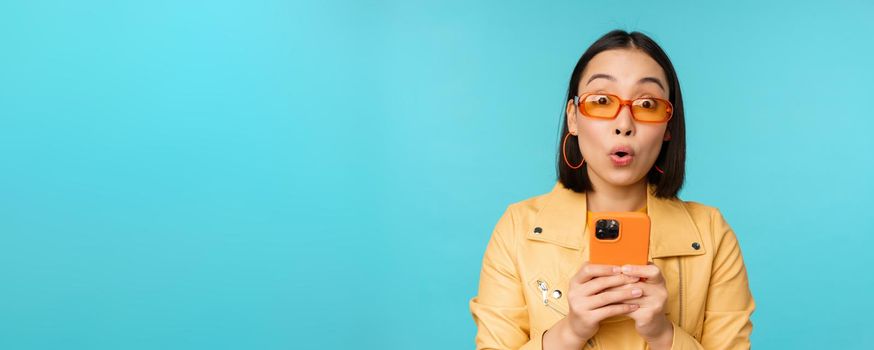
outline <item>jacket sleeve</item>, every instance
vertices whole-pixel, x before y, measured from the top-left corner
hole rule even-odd
[[[516,245],[511,212],[509,207],[501,217],[492,233],[484,254],[480,276],[478,294],[470,300],[469,305],[477,330],[475,339],[476,349],[542,349],[542,330],[531,336],[527,305],[522,290],[522,283],[516,267]]]
[[[674,335],[672,349],[751,349],[750,338],[752,330],[751,316],[756,306],[749,287],[748,278],[737,237],[720,212],[715,210],[711,231],[714,235],[715,255],[710,280],[706,304],[703,331],[700,343],[678,325],[674,324]]]

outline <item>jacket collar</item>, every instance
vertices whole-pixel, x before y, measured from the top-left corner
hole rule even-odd
[[[650,241],[650,259],[669,256],[698,255],[704,254],[705,250],[700,233],[681,200],[659,198],[654,195],[655,186],[647,182],[647,213],[651,220]],[[526,239],[546,242],[577,250],[581,250],[585,237],[587,204],[585,193],[578,193],[564,187],[560,182],[556,182],[551,192],[547,194],[544,206],[537,214],[532,228],[526,234]],[[692,244],[697,242],[698,250],[694,249]]]

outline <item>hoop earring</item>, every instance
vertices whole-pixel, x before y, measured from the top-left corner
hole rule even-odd
[[[564,138],[562,145],[562,152],[563,158],[566,164],[572,169],[577,169],[581,167],[585,163],[585,159],[584,157],[582,161],[579,165],[575,166],[572,166],[569,162],[567,158],[565,148],[566,150],[566,143],[567,139],[570,135],[570,133],[568,133]]]
[[[661,169],[656,165],[654,165],[655,168],[659,173],[664,174],[664,171]]]

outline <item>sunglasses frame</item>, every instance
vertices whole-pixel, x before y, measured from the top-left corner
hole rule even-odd
[[[592,118],[608,120],[611,119],[615,119],[622,110],[623,106],[628,105],[633,118],[635,120],[639,122],[656,124],[669,122],[673,116],[673,107],[669,100],[653,97],[643,97],[631,100],[625,100],[617,95],[609,93],[593,92],[592,92],[577,96],[574,96],[574,103],[578,111],[585,116]],[[581,103],[588,95],[603,95],[612,97],[619,101],[620,106],[617,109],[614,115],[610,117],[599,117],[590,115],[581,107]],[[634,114],[633,102],[640,99],[647,99],[658,100],[666,104],[667,119],[660,121],[651,121],[638,119]]]

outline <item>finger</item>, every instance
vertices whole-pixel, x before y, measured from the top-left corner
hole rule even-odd
[[[583,284],[582,284],[580,293],[585,296],[589,296],[597,294],[608,288],[615,287],[637,282],[640,278],[636,277],[619,274],[619,275],[597,277]]]
[[[610,304],[621,302],[631,299],[637,298],[642,295],[642,290],[638,288],[634,289],[600,293],[587,299],[588,305],[588,309],[591,310]]]
[[[636,304],[628,304],[620,303],[618,304],[613,304],[602,307],[592,311],[596,319],[602,320],[610,317],[628,313],[637,310],[640,306]]]
[[[573,275],[572,281],[576,283],[584,283],[596,277],[615,275],[621,273],[619,266],[616,265],[590,264],[586,261],[574,276]]]
[[[656,301],[654,297],[645,295],[642,296],[637,298],[625,300],[624,303],[632,303],[636,304],[641,308],[645,308],[650,307],[654,305]]]
[[[602,290],[601,292],[604,292],[620,290],[626,290],[636,288],[640,288],[644,289],[644,294],[646,294],[646,288],[648,285],[642,281],[630,281],[629,283],[616,286]],[[634,277],[628,276],[628,278],[638,278]]]
[[[651,263],[647,265],[622,265],[622,273],[626,275],[639,277],[646,280],[647,283],[656,284],[660,283],[663,279],[660,271],[657,265]]]
[[[644,282],[638,282],[623,286],[615,287],[615,290],[605,290],[601,293],[616,291],[625,291],[637,288],[638,289],[643,290],[641,296],[633,299],[626,300],[626,301],[633,300],[642,307],[651,303],[657,303],[660,301],[666,303],[667,294],[665,290],[656,285],[649,284]]]

